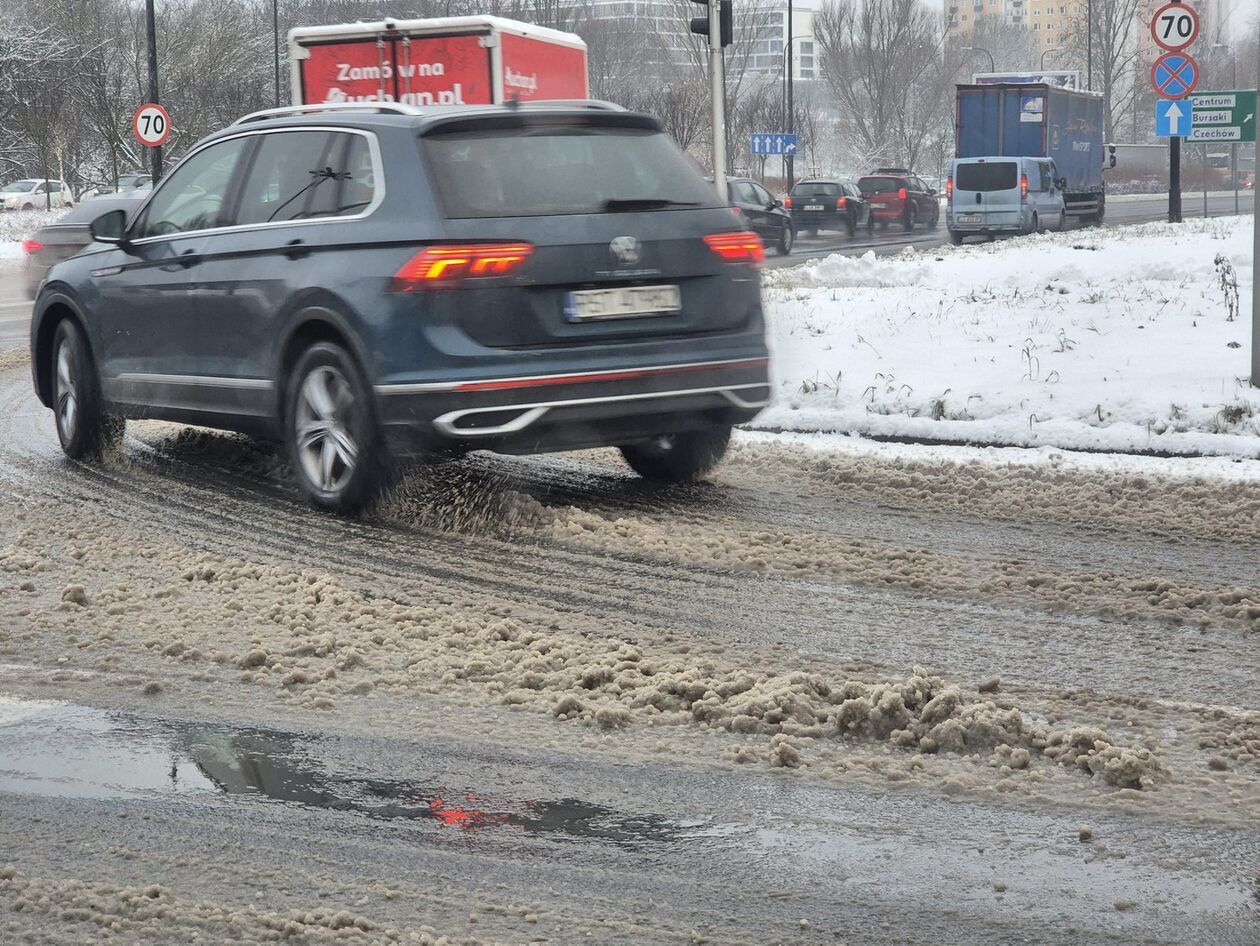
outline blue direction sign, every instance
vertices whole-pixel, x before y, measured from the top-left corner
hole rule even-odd
[[[793,155],[797,153],[798,143],[798,138],[796,134],[774,133],[754,133],[751,137],[751,152],[755,155]]]
[[[1192,128],[1192,109],[1189,102],[1182,100],[1160,100],[1155,103],[1155,134],[1159,137],[1186,137],[1190,135]]]

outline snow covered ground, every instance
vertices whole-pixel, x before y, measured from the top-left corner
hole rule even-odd
[[[20,211],[0,212],[0,260],[22,259],[23,255],[21,241],[33,231],[54,221],[64,214],[65,210],[60,208],[53,211]]]
[[[876,258],[832,256],[766,275],[766,300],[777,383],[776,401],[753,425],[768,430],[832,432],[989,444],[1256,457],[1260,452],[1260,390],[1248,387],[1252,220],[1248,216],[1050,234],[957,248],[946,246]]]

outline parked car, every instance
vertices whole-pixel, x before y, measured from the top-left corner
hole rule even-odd
[[[93,242],[90,230],[91,221],[110,209],[121,208],[130,215],[139,208],[143,192],[133,191],[94,199],[70,210],[53,223],[40,228],[28,235],[22,242],[24,253],[24,281],[29,298],[34,299],[42,282],[51,266],[74,255]]]
[[[957,245],[970,235],[996,236],[1000,234],[1029,233],[1062,229],[1066,222],[1065,187],[1067,182],[1058,172],[1053,159],[1041,158],[996,156],[984,158],[956,158],[951,161],[951,171],[946,188],[947,225],[951,241]]]
[[[738,209],[750,228],[759,236],[766,247],[773,247],[779,255],[789,255],[795,240],[795,231],[792,219],[783,202],[773,197],[765,187],[753,180],[741,178],[727,178],[728,198],[732,206]]]
[[[880,168],[858,180],[858,184],[864,196],[870,204],[875,221],[883,228],[896,222],[909,231],[920,225],[937,228],[940,216],[940,205],[935,191],[909,170],[898,168]]]
[[[597,103],[542,103],[420,109],[398,103],[364,103],[259,113],[203,140],[158,185],[133,216],[115,208],[93,220],[94,245],[51,268],[34,306],[31,333],[32,374],[40,401],[53,411],[62,448],[71,458],[92,457],[120,432],[124,418],[159,418],[281,438],[302,491],[319,507],[349,513],[372,502],[394,459],[456,449],[527,453],[613,445],[642,477],[687,482],[705,475],[724,456],[732,426],[755,417],[771,396],[759,274],[765,251],[653,118]]]
[[[54,209],[73,206],[75,201],[73,192],[65,182],[58,180],[25,179],[12,182],[0,188],[0,210],[25,210]]]
[[[846,231],[851,239],[860,226],[872,229],[874,222],[869,205],[856,183],[839,179],[816,179],[796,182],[786,202],[796,228],[812,235],[821,230]]]
[[[97,185],[92,192],[92,196],[102,196],[130,192],[134,190],[147,190],[152,189],[152,176],[147,172],[133,172],[120,175],[116,186],[108,182]],[[86,195],[83,199],[88,199]]]

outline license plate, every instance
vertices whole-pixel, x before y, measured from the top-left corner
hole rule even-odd
[[[978,214],[963,214],[958,217],[959,223],[968,224],[978,224],[982,222],[982,217]]]
[[[883,208],[887,206],[886,202],[876,201],[871,202],[871,206],[876,207]]]
[[[824,209],[823,205],[819,204],[812,204],[808,205],[805,205],[803,209],[807,211],[820,211]]]
[[[565,303],[565,317],[573,322],[603,320],[642,316],[658,316],[676,313],[681,310],[680,287],[673,285],[622,287],[609,289],[576,291],[567,293]]]

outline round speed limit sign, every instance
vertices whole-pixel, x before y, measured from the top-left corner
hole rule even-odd
[[[148,147],[158,147],[166,143],[172,134],[169,115],[160,104],[143,104],[136,111],[133,118],[133,128],[136,136],[140,143]]]
[[[1180,51],[1191,45],[1198,38],[1200,27],[1199,19],[1195,9],[1182,3],[1173,2],[1163,5],[1153,14],[1150,26],[1153,39],[1158,46],[1167,51]]]

